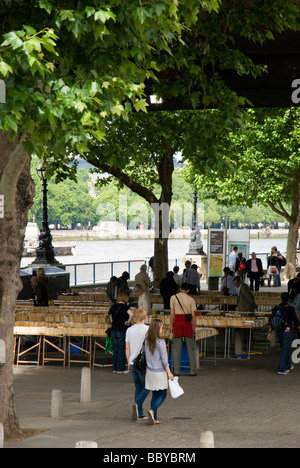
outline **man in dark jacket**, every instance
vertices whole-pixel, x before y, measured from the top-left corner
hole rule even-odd
[[[300,331],[300,323],[296,316],[295,310],[289,303],[289,294],[285,292],[281,296],[282,303],[279,305],[273,308],[269,321],[269,330],[268,339],[271,340],[272,331],[275,330],[281,347],[280,361],[277,373],[279,375],[286,375],[294,368],[291,362],[291,348],[293,340],[293,325]]]
[[[170,309],[170,298],[178,292],[178,287],[174,279],[174,273],[173,271],[169,271],[164,279],[161,280],[160,287],[160,294],[162,295],[164,303],[164,308],[166,309]]]
[[[255,283],[255,291],[259,291],[260,282],[260,278],[264,275],[261,259],[257,258],[255,253],[254,251],[251,255],[251,259],[249,259],[246,263],[246,267],[245,272],[247,276],[250,280],[250,290],[252,291],[254,290],[253,286],[253,283]]]

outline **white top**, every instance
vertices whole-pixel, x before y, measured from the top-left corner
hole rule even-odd
[[[148,325],[142,324],[135,324],[127,329],[126,333],[125,342],[129,342],[130,348],[130,352],[129,365],[132,365],[135,358],[139,353],[141,350],[146,334],[148,331]]]
[[[236,261],[237,255],[237,254],[234,250],[230,253],[229,258],[229,267],[233,267],[235,268]]]

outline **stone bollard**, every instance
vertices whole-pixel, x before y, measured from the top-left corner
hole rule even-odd
[[[92,441],[80,441],[75,444],[75,448],[98,448],[98,444],[96,442]]]
[[[3,448],[4,446],[4,430],[3,425],[4,424],[0,423],[0,448]]]
[[[91,400],[91,369],[86,367],[82,368],[81,379],[81,387],[80,402],[83,403],[89,403]]]
[[[210,431],[203,431],[200,436],[200,448],[214,448],[214,436],[212,432]]]
[[[62,391],[58,389],[54,389],[52,390],[51,403],[51,417],[54,418],[60,418],[62,415]]]

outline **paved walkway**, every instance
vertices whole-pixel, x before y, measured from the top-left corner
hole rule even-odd
[[[215,434],[215,448],[300,447],[300,430],[298,414],[298,402],[300,379],[300,365],[295,365],[295,369],[288,376],[279,376],[275,374],[278,363],[280,349],[270,349],[268,354],[254,356],[249,360],[219,359],[215,368],[212,361],[201,361],[201,366],[196,377],[180,376],[180,383],[186,393],[178,399],[172,399],[170,393],[159,411],[160,425],[151,426],[146,422],[132,422],[131,417],[134,387],[130,374],[113,374],[111,368],[97,368],[92,371],[92,402],[88,404],[80,404],[81,367],[73,365],[71,369],[48,365],[39,369],[34,366],[23,365],[14,369],[15,379],[15,396],[18,419],[22,428],[41,430],[39,434],[18,442],[4,442],[4,448],[73,448],[79,440],[88,440],[97,442],[99,448],[127,448],[198,449],[201,431],[210,430]],[[51,418],[51,391],[56,388],[61,389],[63,394],[63,416],[59,419]],[[150,394],[145,403],[145,411],[150,407]],[[285,283],[277,292],[286,290]]]
[[[201,361],[201,368],[196,377],[182,376],[180,382],[186,394],[175,400],[168,394],[167,399],[159,411],[160,425],[151,426],[146,422],[132,422],[131,413],[134,388],[130,375],[112,373],[111,368],[97,368],[92,371],[92,402],[88,404],[79,403],[80,395],[81,367],[64,368],[51,366],[40,368],[25,365],[15,369],[15,392],[17,413],[22,428],[43,429],[43,433],[19,442],[4,443],[4,448],[74,448],[77,441],[84,440],[96,441],[99,448],[180,448],[191,449],[199,448],[200,433],[206,429],[214,432],[216,448],[277,447],[300,447],[300,430],[298,412],[298,402],[300,378],[300,366],[296,365],[294,371],[286,376],[275,375],[279,356],[279,349],[272,349],[268,355],[254,356],[249,360],[218,360],[216,368],[210,361]],[[51,404],[51,392],[55,387],[63,391],[63,416],[59,419],[50,418]],[[145,409],[149,409],[150,395],[145,404]]]

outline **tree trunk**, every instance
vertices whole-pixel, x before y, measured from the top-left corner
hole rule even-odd
[[[15,140],[10,141],[6,132],[0,132],[0,194],[4,196],[4,218],[0,220],[0,238],[1,252],[0,275],[0,339],[4,341],[6,352],[6,361],[4,365],[0,365],[0,421],[3,425],[6,439],[21,432],[15,410],[14,401],[13,378],[14,328],[15,318],[15,311],[17,296],[22,287],[19,270],[23,247],[23,242],[27,221],[27,215],[34,196],[34,185],[30,175],[30,159],[22,147],[22,143]]]
[[[294,278],[296,275],[296,265],[298,237],[299,220],[298,218],[295,224],[290,223],[287,244],[286,262],[287,261],[284,271],[284,279],[288,280]]]
[[[299,173],[293,175],[295,178],[291,180],[291,213],[288,213],[281,203],[278,208],[274,203],[268,202],[269,205],[274,212],[284,217],[289,223],[289,231],[287,243],[286,264],[283,277],[286,280],[293,279],[296,275],[296,265],[297,251],[298,235],[298,231],[300,224],[300,194],[299,189],[300,185],[299,180]]]

